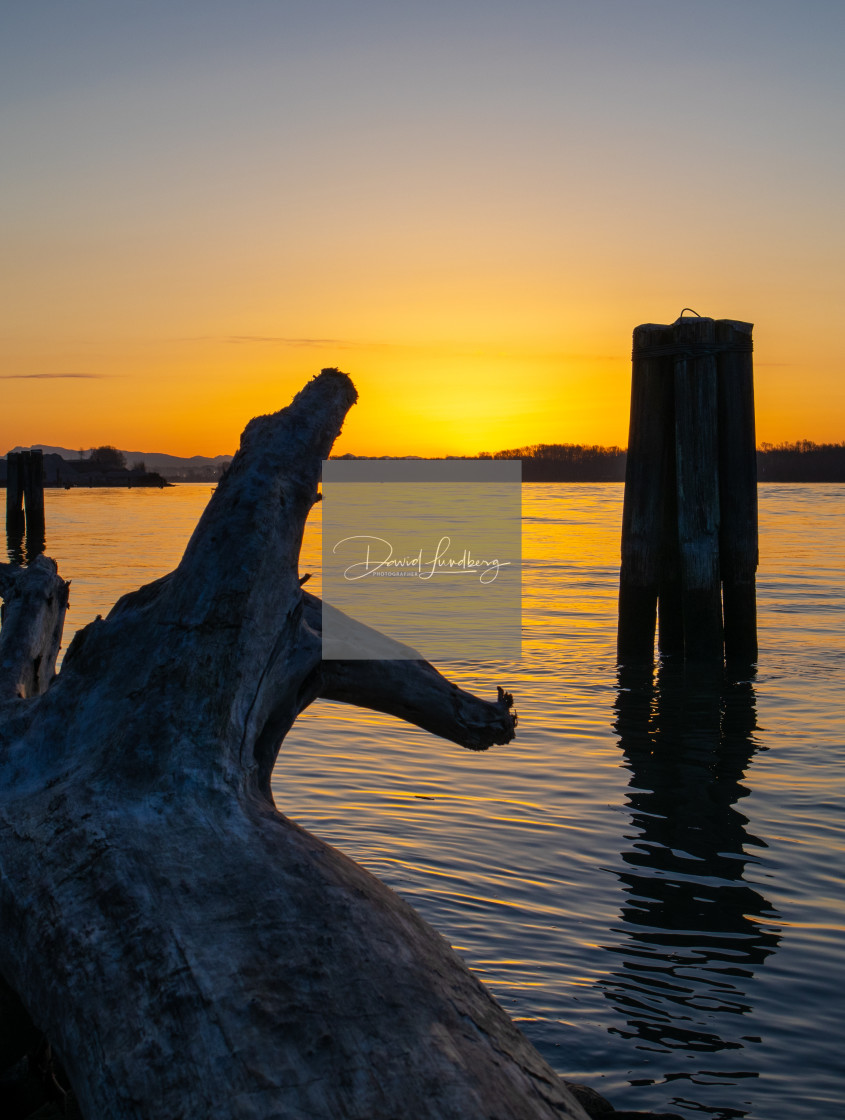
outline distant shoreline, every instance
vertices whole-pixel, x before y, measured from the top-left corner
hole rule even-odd
[[[522,482],[625,482],[627,452],[623,448],[575,444],[538,444],[492,453],[482,453],[476,456],[448,456],[444,458],[459,460],[522,460]],[[845,444],[818,444],[805,440],[777,445],[763,444],[756,452],[758,481],[782,483],[803,482],[845,483]],[[349,454],[334,457],[349,460],[379,458],[388,461],[399,456],[370,457]]]
[[[198,480],[191,479],[172,482],[165,480],[150,482],[136,481],[120,481],[62,484],[45,484],[44,491],[59,490],[120,489],[169,489],[184,485],[210,485],[212,490],[216,488],[217,480],[210,479]],[[619,485],[624,484],[624,478],[555,477],[557,478],[522,478],[522,485],[559,483],[592,485],[609,483]],[[792,477],[764,478],[758,477],[758,484],[775,485],[803,484],[808,485],[845,485],[845,478],[804,478]],[[0,479],[0,490],[6,490],[6,479]]]
[[[120,452],[126,462],[147,466],[145,472],[124,468],[119,471],[98,471],[91,462],[66,449],[34,445],[44,451],[45,487],[79,487],[160,486],[179,482],[217,483],[231,461],[230,456],[184,458],[176,456]],[[342,460],[376,459],[387,462],[400,459],[428,459],[480,460],[521,459],[523,482],[624,482],[627,454],[623,448],[576,444],[538,444],[490,453],[483,452],[473,456],[360,456],[349,453],[332,458]],[[806,482],[845,483],[845,443],[819,444],[804,440],[776,445],[764,444],[756,451],[758,481],[781,483]],[[5,488],[6,456],[0,458],[0,488]]]

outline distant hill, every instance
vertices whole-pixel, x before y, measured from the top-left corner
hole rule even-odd
[[[233,455],[220,455],[212,457],[200,456],[183,457],[161,453],[123,450],[126,462],[130,466],[138,462],[143,462],[147,471],[156,472],[169,481],[216,481],[225,467],[232,459]],[[15,452],[39,449],[46,455],[50,454],[57,455],[66,460],[78,461],[80,457],[79,450],[40,444],[36,444],[29,447],[18,446],[8,450]]]
[[[140,468],[132,469],[122,464],[116,459],[97,457],[86,459],[75,458],[67,459],[55,453],[46,452],[43,456],[42,465],[44,486],[48,488],[105,487],[119,487],[138,488],[165,487],[171,485],[161,474]],[[0,487],[7,487],[7,460],[5,456],[0,459]]]

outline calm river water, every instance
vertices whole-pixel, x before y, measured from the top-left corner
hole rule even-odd
[[[666,666],[651,679],[619,679],[614,657],[622,485],[536,484],[524,486],[524,648],[521,662],[443,665],[463,686],[492,697],[497,683],[513,691],[520,717],[518,737],[510,746],[475,755],[386,716],[323,701],[303,715],[282,747],[273,782],[280,809],[360,862],[410,900],[457,948],[555,1068],[600,1090],[618,1107],[765,1120],[821,1119],[845,1114],[843,816],[845,617],[845,487],[834,485],[761,485],[760,656],[758,667],[714,690],[694,687]],[[47,491],[48,550],[72,585],[67,637],[125,592],[173,568],[210,493],[209,485],[185,485],[162,491]],[[319,521],[309,527],[301,564],[319,595]]]

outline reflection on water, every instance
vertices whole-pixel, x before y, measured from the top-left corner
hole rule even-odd
[[[28,564],[45,551],[45,517],[25,516],[22,510],[18,515],[7,516],[6,525],[6,533],[7,553],[9,561],[15,564]]]
[[[516,695],[521,732],[513,744],[478,755],[447,744],[393,718],[340,704],[318,702],[293,726],[274,774],[274,792],[283,811],[369,868],[411,901],[455,945],[557,1070],[603,1091],[617,1108],[754,1120],[828,1120],[843,1113],[843,1003],[836,980],[843,968],[845,829],[845,730],[841,702],[845,661],[845,486],[761,486],[760,667],[707,688],[684,681],[669,662],[653,677],[615,671],[621,484],[533,484],[524,488],[524,643],[521,663],[441,666],[467,689],[488,696],[497,682]],[[73,585],[65,639],[128,591],[173,570],[211,492],[207,483],[156,490],[47,490],[48,551]],[[308,589],[320,594],[320,504],[306,527],[301,570],[314,573]]]
[[[626,868],[617,874],[624,896],[613,941],[605,947],[615,960],[614,969],[603,982],[604,992],[625,1023],[610,1032],[636,1041],[636,1048],[659,1054],[678,1049],[701,1054],[743,1049],[760,1039],[746,1034],[743,1017],[752,1011],[748,992],[755,972],[779,945],[778,916],[770,902],[744,880],[745,865],[754,858],[749,852],[767,845],[747,829],[748,820],[735,806],[750,790],[742,783],[755,749],[756,714],[753,667],[714,679],[686,675],[682,666],[664,658],[654,680],[651,670],[620,668],[615,727],[631,775],[627,792],[634,832],[631,846],[621,854]],[[757,1076],[754,1056],[737,1057],[737,1068],[725,1075],[691,1069],[688,1079],[723,1077],[731,1084],[736,1078]],[[719,1114],[741,1116],[743,1111],[732,1109]]]
[[[18,518],[13,517],[7,518],[6,529],[6,539],[8,560],[15,564],[23,564],[25,556],[24,551],[24,520],[22,516]]]

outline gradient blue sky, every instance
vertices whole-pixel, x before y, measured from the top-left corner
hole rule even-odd
[[[672,321],[682,308],[755,322],[759,439],[845,439],[843,368],[843,112],[845,3],[735,2],[702,4],[625,0],[424,3],[114,2],[28,2],[0,8],[0,141],[3,150],[0,363],[0,448],[34,441],[84,447],[101,442],[188,454],[230,451],[249,416],[279,406],[321,365],[338,365],[352,373],[362,394],[337,449],[371,454],[473,452],[542,441],[627,442],[630,334],[639,321]]]

